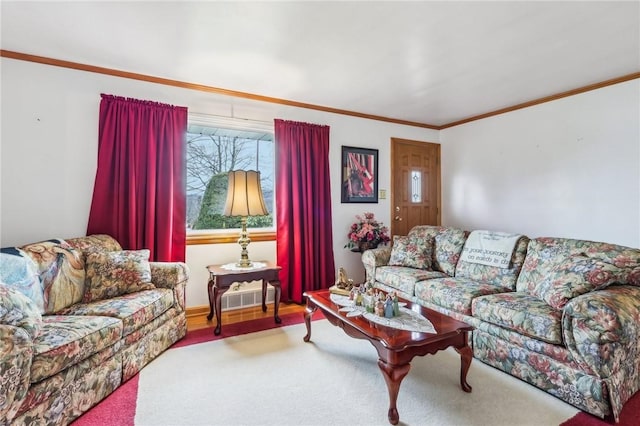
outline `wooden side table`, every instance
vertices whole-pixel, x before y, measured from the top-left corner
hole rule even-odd
[[[279,278],[279,273],[281,267],[267,261],[255,262],[266,266],[255,268],[245,268],[239,269],[224,267],[228,265],[211,265],[207,266],[210,276],[208,282],[208,294],[209,298],[210,312],[206,319],[211,320],[215,312],[217,324],[213,334],[218,335],[221,333],[221,297],[229,288],[233,283],[240,282],[262,281],[262,311],[266,312],[267,283],[271,284],[275,289],[274,302],[274,319],[277,324],[282,323],[278,315],[279,304],[281,293],[281,284]]]

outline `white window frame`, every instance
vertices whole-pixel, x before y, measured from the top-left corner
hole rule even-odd
[[[216,127],[228,129],[261,132],[274,134],[275,131],[273,122],[252,120],[190,112],[188,115],[188,125],[198,125],[206,127]],[[204,244],[236,242],[238,238],[239,228],[233,228],[229,229],[217,229],[187,230],[187,244]],[[252,241],[266,241],[275,240],[276,220],[275,206],[273,206],[273,223],[272,227],[264,228],[250,228],[249,234]],[[275,183],[274,183],[274,203],[276,198]]]

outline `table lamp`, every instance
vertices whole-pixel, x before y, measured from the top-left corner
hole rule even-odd
[[[228,172],[228,181],[227,196],[224,211],[224,216],[240,216],[242,229],[238,241],[242,249],[240,260],[235,265],[242,268],[251,268],[253,265],[248,256],[247,246],[250,242],[247,231],[246,225],[248,216],[253,216],[268,215],[263,196],[260,181],[260,172],[251,170],[234,170]]]

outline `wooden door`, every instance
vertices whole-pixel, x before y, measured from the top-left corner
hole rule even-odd
[[[391,193],[390,197],[392,210],[391,215],[391,235],[407,235],[412,226],[421,225],[441,225],[440,208],[440,144],[391,138]]]

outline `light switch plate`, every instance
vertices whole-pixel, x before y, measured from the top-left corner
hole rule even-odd
[[[386,190],[381,189],[380,191],[379,189],[379,199],[386,199]]]

